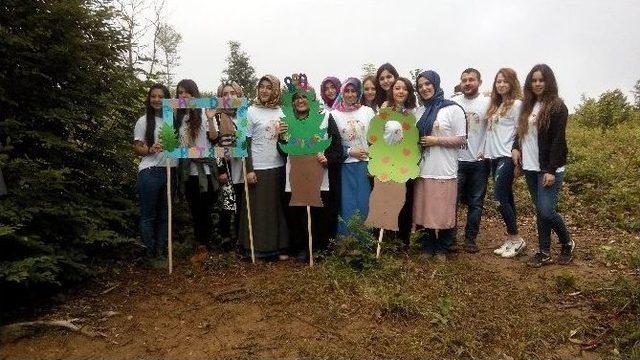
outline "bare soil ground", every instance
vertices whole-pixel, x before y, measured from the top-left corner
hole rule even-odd
[[[89,288],[67,295],[65,301],[29,320],[78,319],[83,328],[99,335],[92,337],[76,331],[53,329],[3,344],[0,359],[129,359],[282,358],[379,358],[574,359],[627,358],[639,354],[638,312],[638,274],[628,260],[638,248],[638,235],[610,230],[584,228],[571,230],[577,245],[574,263],[568,266],[552,265],[537,270],[526,266],[527,256],[510,260],[494,256],[491,250],[500,245],[504,231],[502,223],[494,217],[484,218],[479,243],[482,251],[477,254],[459,253],[442,263],[414,253],[386,254],[379,267],[364,271],[353,270],[331,259],[311,267],[292,261],[253,265],[228,254],[215,254],[202,265],[194,265],[189,260],[177,262],[172,276],[162,269],[123,268],[120,274],[96,283]],[[529,242],[528,255],[536,249],[535,226],[530,219],[521,221],[521,234]]]

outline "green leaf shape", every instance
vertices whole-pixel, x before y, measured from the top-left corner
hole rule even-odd
[[[418,177],[419,169],[418,165],[421,155],[418,143],[419,138],[415,117],[412,113],[403,114],[388,108],[380,110],[379,114],[374,117],[370,122],[367,135],[367,139],[370,144],[369,149],[369,156],[368,171],[382,181],[392,181],[403,183],[410,179]],[[384,127],[387,121],[396,120],[402,125],[403,133],[403,140],[396,144],[388,144],[384,139]]]
[[[282,109],[285,116],[280,119],[288,125],[288,131],[286,135],[287,143],[279,143],[280,148],[289,155],[306,155],[315,154],[324,151],[331,143],[331,139],[326,139],[328,130],[320,128],[325,116],[320,111],[320,105],[316,98],[314,90],[312,89],[306,91],[302,90],[289,91],[285,91],[283,98]],[[296,118],[293,105],[293,96],[299,92],[303,92],[309,103],[309,116],[305,119],[301,120]]]
[[[160,141],[163,146],[163,151],[171,152],[180,146],[176,133],[173,127],[165,121],[160,129],[159,137]]]

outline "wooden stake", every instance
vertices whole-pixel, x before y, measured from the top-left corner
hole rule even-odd
[[[173,269],[172,254],[172,207],[171,184],[171,168],[170,163],[171,161],[168,157],[166,160],[166,167],[167,189],[167,197],[168,215],[167,219],[168,233],[168,271],[170,275]]]
[[[384,228],[380,228],[378,242],[377,241],[376,259],[379,259],[381,251],[381,245],[383,237],[384,232]]]
[[[249,237],[251,256],[252,263],[255,264],[255,255],[253,235],[252,226],[251,209],[250,204],[249,193],[249,189],[247,177],[246,162],[245,158],[242,158],[243,173],[244,181],[245,198],[247,210],[248,229],[249,233]]]
[[[312,249],[313,251],[312,227],[312,223],[310,210],[310,206],[306,206],[307,210],[308,230],[308,237],[309,257],[309,266],[313,268],[313,254]]]

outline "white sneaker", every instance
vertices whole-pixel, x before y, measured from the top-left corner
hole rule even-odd
[[[526,242],[523,240],[521,240],[517,242],[512,242],[512,245],[507,248],[501,255],[504,258],[512,258],[517,256],[523,252],[526,248]]]
[[[493,251],[494,254],[498,255],[502,255],[506,249],[510,247],[511,246],[513,242],[511,240],[507,240],[498,248]]]

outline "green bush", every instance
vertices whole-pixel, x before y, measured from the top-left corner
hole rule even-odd
[[[134,220],[137,210],[134,193],[136,169],[130,143],[133,123],[143,112],[144,85],[120,63],[120,55],[125,48],[125,38],[116,23],[112,9],[100,1],[83,0],[32,2],[5,0],[0,7],[0,126],[3,147],[0,160],[9,193],[0,200],[0,292],[18,297],[22,294],[37,294],[37,289],[52,289],[84,279],[91,274],[92,266],[103,259],[114,258],[135,250],[136,227]]]

